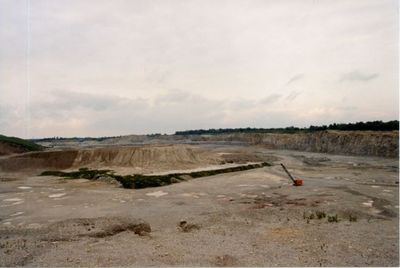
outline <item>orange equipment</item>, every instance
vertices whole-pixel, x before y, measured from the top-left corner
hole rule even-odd
[[[303,180],[301,179],[294,179],[293,177],[286,168],[283,164],[282,162],[281,165],[284,170],[288,175],[289,177],[293,182],[293,186],[302,186],[303,184]]]

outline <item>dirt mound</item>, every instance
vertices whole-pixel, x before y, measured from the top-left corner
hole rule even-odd
[[[40,152],[28,153],[0,159],[0,170],[8,172],[9,171],[31,170],[52,169],[65,169],[71,167],[77,154],[77,151],[72,150],[70,151],[64,151]]]
[[[189,146],[179,145],[173,145],[169,146],[154,146],[132,147],[122,147],[102,148],[87,150],[80,150],[74,162],[74,166],[98,166],[116,166],[139,167],[145,168],[150,167],[172,167],[199,164],[218,163],[218,158],[203,150]]]
[[[28,150],[25,148],[21,146],[11,144],[3,142],[0,141],[0,155],[7,155],[11,154],[27,152]]]
[[[125,167],[163,170],[161,169],[175,168],[178,166],[181,168],[194,168],[203,165],[216,164],[220,164],[220,157],[216,155],[196,147],[184,145],[148,146],[138,147],[111,147],[91,149],[38,152],[14,156],[7,158],[0,159],[0,171],[38,170],[51,169],[55,170],[84,167]]]
[[[11,154],[22,153],[30,151],[39,151],[43,150],[43,147],[30,141],[15,137],[11,137],[2,135],[0,135],[0,156],[3,155],[7,155]]]

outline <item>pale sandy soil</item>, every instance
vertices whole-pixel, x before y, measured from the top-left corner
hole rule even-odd
[[[273,162],[274,166],[264,168],[200,178],[168,186],[138,190],[124,189],[108,183],[83,180],[66,180],[55,177],[38,177],[33,170],[1,173],[0,204],[0,266],[26,265],[31,266],[232,266],[399,266],[398,243],[399,238],[398,215],[399,210],[398,159],[342,156],[288,151],[276,151],[255,147],[221,146],[210,145],[197,149],[209,151],[208,156],[237,156],[229,158],[235,162],[250,162],[254,159]],[[305,184],[301,187],[292,186],[278,164],[284,162],[295,177],[304,178]],[[149,224],[152,232],[139,235],[133,229],[138,219]],[[338,215],[339,222],[328,222],[327,218],[306,219],[318,210],[329,215]],[[216,165],[208,161],[186,165],[183,169],[197,169]],[[157,169],[155,164],[154,169],[146,168],[147,172],[163,172],[165,168]],[[188,223],[183,226],[178,224],[184,220]],[[179,165],[170,170],[181,170]],[[357,219],[350,222],[350,216]]]

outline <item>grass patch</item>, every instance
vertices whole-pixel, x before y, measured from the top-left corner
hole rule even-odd
[[[40,174],[42,176],[53,176],[64,177],[72,179],[82,178],[91,180],[95,180],[102,176],[109,176],[121,183],[124,188],[137,189],[152,187],[158,187],[180,182],[186,180],[187,176],[193,178],[197,178],[232,172],[243,171],[272,165],[268,163],[264,162],[259,164],[252,164],[241,166],[227,168],[214,170],[201,171],[182,173],[177,173],[161,175],[143,175],[139,174],[122,176],[123,175],[116,175],[110,170],[93,170],[86,168],[82,168],[77,171],[68,172],[58,171],[45,171]]]

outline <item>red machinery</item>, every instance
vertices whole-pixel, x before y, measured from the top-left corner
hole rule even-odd
[[[296,186],[302,186],[303,184],[303,180],[301,179],[294,179],[293,177],[286,168],[283,164],[282,162],[281,165],[284,170],[288,175],[291,180],[293,181],[293,185]]]

